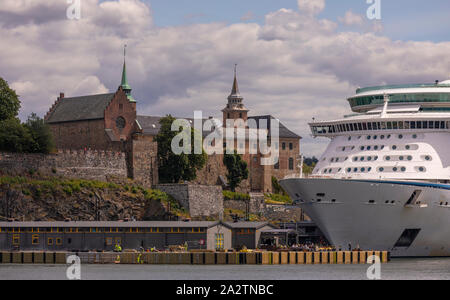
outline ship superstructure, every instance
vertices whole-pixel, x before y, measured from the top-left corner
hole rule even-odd
[[[365,249],[391,250],[394,256],[450,256],[450,151],[450,80],[431,84],[421,84],[371,87],[357,89],[356,94],[348,99],[353,114],[336,120],[316,121],[310,124],[314,137],[325,137],[331,140],[309,178],[287,178],[281,181],[282,186],[319,226],[330,241],[337,247],[359,247]]]

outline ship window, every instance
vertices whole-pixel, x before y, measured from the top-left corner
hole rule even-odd
[[[406,170],[405,166],[404,168],[403,166],[401,169],[402,172],[405,172]]]
[[[390,156],[386,156],[385,160],[390,161],[391,159],[391,157]]]
[[[372,169],[370,166],[368,169],[368,171],[369,173]]]
[[[410,161],[414,158],[412,156],[408,156],[408,160]]]
[[[361,168],[361,172],[365,172],[365,168]]]
[[[351,172],[351,168],[348,168],[347,171],[348,172],[350,173]]]
[[[392,148],[393,150],[397,150],[397,146],[395,145],[393,145]]]
[[[404,231],[394,246],[395,247],[410,247],[414,241],[417,237],[421,229],[405,229]]]
[[[375,200],[369,200],[368,203],[371,204],[375,204]]]
[[[382,167],[380,167],[379,170],[380,172],[384,172],[384,168]]]
[[[376,140],[378,138],[375,134],[375,136],[373,136],[373,139]]]
[[[402,157],[401,155],[399,158],[400,161],[403,161],[404,159],[403,155]]]
[[[418,135],[417,137],[417,134],[415,134],[411,137],[414,139],[417,139]]]
[[[411,196],[408,200],[405,205],[409,205],[414,204],[416,203],[422,193],[422,191],[421,190],[417,190],[413,192]]]
[[[367,146],[367,149],[368,151],[371,150],[371,146]]]
[[[366,147],[362,146],[359,148],[363,151],[365,148]]]
[[[429,156],[425,156],[425,160],[430,161],[431,159],[431,157]]]
[[[393,169],[394,172],[397,172],[398,170],[397,166],[396,168],[395,166]]]
[[[384,135],[381,135],[380,138],[381,139],[383,140],[385,137]]]
[[[354,172],[358,172],[358,168],[354,168]]]
[[[373,158],[369,156],[367,159],[369,161],[373,160],[371,159]]]

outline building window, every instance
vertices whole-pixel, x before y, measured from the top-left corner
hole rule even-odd
[[[62,245],[62,239],[60,238],[56,238],[55,241],[56,241],[56,245]]]
[[[48,238],[47,244],[49,245],[53,245],[53,238]]]
[[[289,143],[289,149],[292,150],[293,150],[293,143]]]
[[[32,245],[38,245],[39,243],[39,235],[35,235],[37,234],[33,235],[32,236]]]
[[[294,159],[293,158],[289,158],[289,170],[293,170],[294,168]]]
[[[105,242],[107,246],[111,246],[113,241],[111,237],[107,237],[109,238],[106,238]]]
[[[286,150],[286,144],[284,141],[282,144],[282,150]]]
[[[222,233],[219,233],[215,234],[215,246],[216,250],[220,250],[224,249],[224,234]]]
[[[276,162],[277,161],[274,166],[274,169],[278,170],[280,167],[280,165],[279,158],[276,158]]]
[[[124,129],[126,125],[126,122],[124,118],[122,117],[118,117],[116,120],[116,127],[120,130]]]
[[[20,245],[20,235],[18,234],[14,234],[12,237],[12,243],[15,247],[16,246]]]

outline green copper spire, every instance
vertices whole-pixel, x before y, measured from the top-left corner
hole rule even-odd
[[[124,48],[124,59],[122,77],[121,86],[125,93],[126,93],[127,97],[130,102],[136,102],[136,101],[131,94],[132,89],[128,83],[126,69],[126,49],[127,45],[125,45]]]

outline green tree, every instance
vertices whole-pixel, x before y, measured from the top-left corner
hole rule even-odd
[[[272,187],[273,193],[277,194],[286,195],[288,195],[287,194],[279,183],[278,179],[274,176],[273,175],[271,179],[272,181]]]
[[[226,166],[228,173],[227,175],[228,183],[233,193],[243,180],[248,179],[249,172],[247,163],[242,159],[241,155],[237,154],[235,150],[235,154],[225,154],[223,160],[225,166]]]
[[[20,102],[17,95],[15,91],[10,88],[8,84],[4,79],[0,77],[0,121],[1,121],[13,118],[17,116],[20,108]]]
[[[30,131],[27,127],[23,126],[17,118],[12,118],[0,121],[0,150],[4,151],[13,152],[35,152],[32,150],[37,147],[36,143],[33,138]]]
[[[197,171],[205,166],[207,159],[207,155],[202,147],[202,154],[194,154],[194,150],[195,136],[194,131],[191,127],[191,149],[190,154],[183,153],[179,154],[175,154],[172,150],[172,140],[178,135],[182,134],[182,127],[177,131],[171,131],[172,123],[176,120],[170,114],[160,120],[161,128],[158,134],[155,138],[155,140],[158,144],[159,176],[160,183],[177,183],[182,180],[187,181],[195,180],[197,176]]]
[[[53,139],[50,128],[45,122],[43,118],[38,117],[34,112],[28,118],[24,126],[29,130],[34,141],[34,147],[32,150],[32,152],[49,154],[54,148],[54,144]]]

